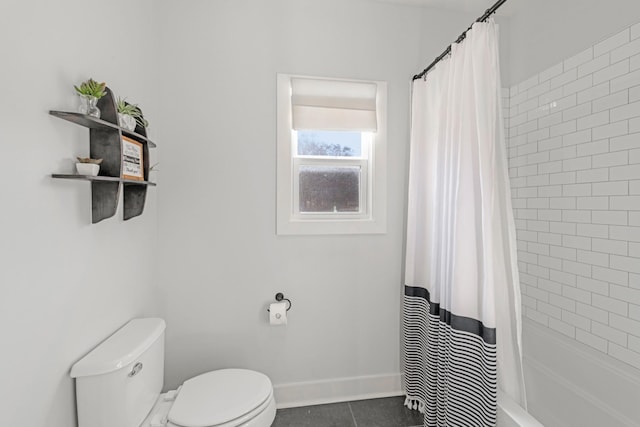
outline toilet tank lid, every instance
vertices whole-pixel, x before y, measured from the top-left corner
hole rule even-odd
[[[142,318],[133,319],[100,344],[84,357],[74,364],[69,375],[74,378],[104,374],[124,368],[142,355],[164,332],[166,325],[164,320],[159,318]]]

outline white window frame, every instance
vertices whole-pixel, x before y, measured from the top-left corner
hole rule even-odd
[[[371,143],[363,142],[363,147],[367,146],[367,158],[360,159],[318,156],[297,156],[295,132],[292,128],[291,78],[310,78],[322,80],[333,80],[362,83],[362,80],[333,79],[286,74],[277,74],[277,235],[368,234],[379,234],[386,233],[387,219],[386,193],[387,151],[386,143],[387,129],[387,83],[382,81],[366,81],[366,83],[373,83],[377,86],[376,100],[377,132],[371,132]],[[301,165],[346,166],[361,165],[360,212],[355,213],[339,212],[307,213],[299,211],[298,194],[298,170]]]

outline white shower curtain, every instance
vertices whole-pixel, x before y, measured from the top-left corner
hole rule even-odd
[[[521,358],[521,338],[520,295],[516,256],[515,231],[509,187],[501,110],[497,26],[491,22],[474,24],[463,43],[453,45],[450,58],[443,60],[422,80],[413,81],[412,120],[404,303],[403,321],[404,327],[405,379],[408,405],[425,413],[425,426],[494,426],[496,422],[497,387],[525,406],[525,400]]]

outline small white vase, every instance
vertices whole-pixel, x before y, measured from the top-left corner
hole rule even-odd
[[[79,175],[90,176],[97,176],[100,168],[100,164],[84,163],[76,163],[76,168],[77,172]]]
[[[121,127],[129,131],[134,131],[136,127],[136,120],[133,116],[126,114],[118,113],[119,122]]]

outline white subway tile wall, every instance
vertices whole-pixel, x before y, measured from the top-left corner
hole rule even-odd
[[[640,369],[640,24],[636,24],[521,83],[503,91],[502,97],[506,129],[512,199],[517,231],[518,262],[523,296],[523,315],[530,319],[630,365]]]

